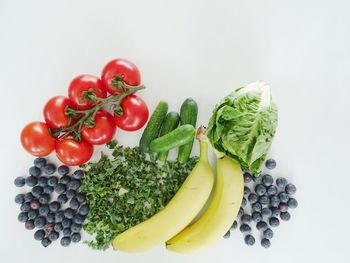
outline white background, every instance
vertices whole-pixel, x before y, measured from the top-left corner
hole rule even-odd
[[[1,99],[0,158],[1,162],[0,262],[201,262],[338,262],[348,262],[349,234],[349,173],[350,97],[349,86],[350,6],[348,1],[305,0],[213,1],[34,1],[0,0],[0,81]],[[210,250],[191,256],[178,256],[159,248],[142,254],[130,255],[109,250],[105,252],[94,251],[82,244],[61,248],[57,242],[45,249],[33,238],[33,231],[28,231],[16,220],[19,209],[12,200],[18,191],[12,183],[16,176],[25,175],[33,159],[20,147],[19,136],[22,126],[33,120],[42,120],[42,108],[46,100],[55,95],[66,94],[68,84],[73,77],[82,73],[99,74],[106,61],[118,57],[128,58],[139,66],[146,89],[139,93],[153,110],[159,99],[168,100],[172,110],[178,110],[181,103],[187,97],[194,97],[199,103],[199,123],[206,124],[214,105],[234,88],[262,78],[271,84],[274,98],[279,106],[279,128],[270,154],[278,160],[278,168],[274,174],[289,177],[298,187],[299,208],[292,213],[292,220],[281,225],[275,232],[271,248],[267,250],[258,246],[250,247],[244,246],[241,234],[237,230],[229,240],[222,240]],[[140,133],[117,132],[117,140],[128,145],[137,145]]]

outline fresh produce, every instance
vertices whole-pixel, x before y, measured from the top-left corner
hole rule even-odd
[[[169,201],[176,193],[197,162],[197,157],[193,157],[187,162],[183,164],[176,162],[169,161],[162,163],[150,159],[137,148],[124,147],[111,142],[107,145],[113,150],[112,157],[102,154],[101,159],[95,163],[89,163],[85,165],[86,172],[81,190],[86,196],[91,209],[87,217],[88,221],[84,228],[86,232],[94,236],[94,240],[88,242],[89,246],[98,249],[107,249],[115,237],[120,233],[150,218],[160,210],[164,208]],[[166,223],[168,224],[174,220],[172,220]]]
[[[148,108],[145,102],[139,97],[133,94],[131,94],[123,99],[121,103],[121,108],[120,112],[115,112],[114,117],[115,123],[120,129],[128,131],[134,131],[139,129],[144,126],[148,119],[149,113]]]
[[[195,129],[196,125],[198,112],[198,106],[196,102],[191,98],[187,98],[183,103],[180,109],[181,126],[182,125],[189,124],[193,126]],[[187,161],[190,156],[192,150],[194,139],[193,137],[192,141],[191,141],[186,144],[179,147],[178,158],[179,162],[183,162]]]
[[[52,129],[57,129],[66,128],[70,123],[70,119],[68,115],[66,113],[66,108],[71,106],[71,102],[70,101],[67,97],[61,96],[55,96],[48,101],[44,107],[43,113],[44,115],[45,121],[48,127]]]
[[[51,136],[48,128],[46,124],[41,122],[32,122],[25,126],[21,133],[21,141],[22,145],[26,151],[35,156],[46,156],[50,154],[54,149],[56,139]]]
[[[160,133],[160,137],[165,135],[177,128],[179,124],[180,118],[179,114],[175,112],[169,112],[166,116],[161,128]],[[164,161],[167,159],[169,151],[165,151],[163,152],[159,152],[157,158],[162,161]]]
[[[81,141],[79,142],[75,140],[71,139],[65,139],[57,142],[55,148],[56,154],[59,160],[65,164],[72,166],[80,165],[88,161],[91,157],[93,153],[93,146],[85,141]]]
[[[208,127],[208,137],[213,147],[217,150],[238,161],[242,167],[250,171],[255,175],[259,175],[263,166],[267,154],[272,142],[277,126],[277,108],[271,97],[270,88],[264,81],[258,81],[245,87],[236,89],[216,106],[210,119]]]
[[[157,106],[150,118],[143,133],[139,143],[140,148],[142,152],[147,153],[149,152],[149,146],[152,141],[158,137],[162,124],[163,123],[167,113],[168,109],[168,103],[164,101],[160,101]]]
[[[209,197],[214,184],[214,173],[208,161],[208,149],[206,141],[200,141],[200,157],[199,161],[188,176],[180,188],[166,206],[160,211],[149,219],[117,235],[113,241],[113,246],[116,250],[128,252],[138,252],[147,250],[161,244],[178,233],[192,221],[202,209]],[[218,202],[225,200],[228,201],[227,205],[236,199],[228,200],[222,199],[218,194]],[[197,138],[201,140],[203,129],[200,129]],[[228,213],[230,220],[232,219],[232,214]],[[229,185],[227,190],[234,190]],[[220,180],[216,183],[220,185]],[[227,169],[226,165],[223,169]],[[236,210],[238,210],[239,203]],[[232,222],[228,225],[231,226]],[[224,197],[226,197],[224,192]]]
[[[155,139],[150,143],[149,148],[151,152],[161,152],[168,151],[172,149],[186,144],[190,142],[194,139],[195,135],[196,132],[194,127],[193,126],[189,124],[185,124],[180,126],[172,131],[166,134],[161,137]]]

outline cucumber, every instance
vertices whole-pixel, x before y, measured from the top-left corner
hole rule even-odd
[[[195,129],[192,125],[189,124],[180,126],[174,130],[165,135],[154,140],[150,143],[149,148],[151,152],[158,152],[156,153],[168,151],[172,149],[188,143],[194,139],[195,135]]]
[[[180,110],[180,115],[181,125],[183,125],[188,124],[193,126],[194,128],[196,125],[197,118],[198,112],[198,106],[196,102],[191,98],[187,98],[183,103]],[[190,157],[193,145],[194,139],[192,140],[186,144],[180,147],[178,153],[178,158],[177,158],[180,163],[182,163],[186,162],[189,158]]]
[[[169,112],[166,116],[164,121],[160,132],[160,136],[167,134],[176,128],[177,128],[180,120],[180,117],[178,113],[176,112]],[[167,159],[168,155],[169,152],[167,151],[163,152],[160,152],[157,157],[159,160],[164,161]]]
[[[149,146],[151,142],[152,141],[156,138],[158,137],[161,127],[162,124],[166,116],[168,109],[168,103],[164,101],[160,101],[157,106],[150,118],[144,131],[140,140],[139,145],[141,151],[147,153],[149,152]]]

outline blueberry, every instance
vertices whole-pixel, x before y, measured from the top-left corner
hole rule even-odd
[[[261,174],[257,176],[253,176],[253,180],[256,184],[260,184],[262,181],[262,175]]]
[[[284,187],[286,186],[288,182],[287,182],[286,178],[280,177],[276,179],[276,183],[278,187],[282,188],[286,188]]]
[[[55,212],[59,210],[61,206],[59,202],[55,201],[54,201],[49,204],[49,208],[51,212]]]
[[[43,187],[43,193],[47,194],[51,194],[53,192],[54,188],[51,186],[47,185]]]
[[[38,167],[39,168],[43,168],[46,164],[47,163],[45,158],[40,157],[35,159],[34,160],[34,166]]]
[[[270,199],[270,206],[273,207],[278,207],[278,206],[280,203],[280,198],[279,200],[278,196],[274,195],[275,196],[271,196]]]
[[[49,205],[47,204],[42,205],[39,209],[39,214],[43,216],[44,216],[48,215],[49,211]]]
[[[280,223],[278,218],[274,217],[271,217],[269,220],[269,222],[270,226],[275,227],[279,226]]]
[[[278,195],[278,196],[280,200],[280,202],[285,203],[287,203],[289,199],[289,196],[284,192],[280,192]]]
[[[255,211],[252,213],[252,217],[255,222],[260,222],[262,220],[262,216],[260,212]]]
[[[29,220],[25,222],[25,227],[27,230],[31,230],[35,228],[34,223],[34,221],[33,220]]]
[[[59,181],[62,185],[63,184],[67,184],[71,181],[71,177],[67,175],[63,176],[59,179]]]
[[[251,191],[249,187],[245,186],[244,187],[244,195],[247,196],[251,193]]]
[[[48,181],[49,180],[45,177],[43,176],[39,176],[41,177],[38,177],[38,185],[42,187],[45,187],[47,185]]]
[[[31,176],[35,176],[36,177],[40,175],[41,173],[41,172],[40,168],[36,167],[37,166],[33,166],[29,168],[29,173]]]
[[[69,219],[72,219],[75,213],[75,211],[71,208],[67,208],[66,210],[65,208],[64,215],[65,217]]]
[[[60,240],[60,244],[64,247],[65,247],[69,246],[71,242],[71,238],[66,236],[64,237]]]
[[[75,197],[76,193],[76,191],[71,189],[70,189],[68,190],[67,190],[65,194],[66,194],[67,198],[70,199],[74,197]]]
[[[265,186],[261,184],[257,184],[255,187],[255,191],[258,196],[261,196],[265,194],[266,192],[266,188]]]
[[[241,216],[241,220],[243,224],[248,224],[252,222],[252,216],[248,214],[244,214]]]
[[[256,226],[257,229],[260,230],[264,229],[268,227],[267,223],[263,221],[261,221],[257,223]]]
[[[76,196],[77,199],[80,203],[84,203],[86,200],[86,198],[84,194],[82,193],[78,193]]]
[[[25,202],[24,195],[25,194],[17,194],[15,197],[15,203],[19,204],[23,204]]]
[[[37,230],[34,234],[34,238],[35,240],[39,240],[39,241],[43,239],[45,237],[45,233],[44,230],[40,229],[41,230]]]
[[[79,210],[79,214],[84,216],[87,215],[90,210],[90,208],[88,204],[85,204],[81,206]],[[239,213],[241,213],[241,210],[243,215],[243,210],[244,209],[240,208]]]
[[[47,247],[48,246],[52,243],[50,239],[47,237],[46,237],[42,239],[41,243],[43,247]]]
[[[25,223],[29,218],[28,217],[28,213],[26,212],[21,212],[18,216],[17,218],[19,222]]]
[[[278,208],[274,207],[272,209],[271,207],[272,215],[273,217],[277,217],[280,216],[280,210]]]
[[[52,241],[54,241],[58,239],[59,237],[59,233],[55,231],[52,231],[48,236],[48,238]]]
[[[281,212],[280,216],[281,220],[285,221],[289,221],[291,217],[290,213],[287,211],[285,212]]]
[[[230,231],[231,230],[227,231],[223,237],[226,239],[228,239],[229,238],[231,233],[230,232]],[[81,235],[79,233],[75,233],[73,234],[72,235],[72,240],[74,243],[73,239],[73,235],[77,234]]]
[[[35,186],[32,188],[32,192],[31,190],[33,196],[37,198],[43,193],[43,189],[42,187],[37,185],[38,186]]]
[[[268,239],[272,239],[273,238],[273,234],[274,234],[272,230],[273,229],[268,228],[267,229],[263,231],[263,237]]]
[[[55,222],[58,223],[63,221],[65,217],[64,215],[64,211],[58,211],[57,213],[56,211],[55,218]]]
[[[56,214],[52,213],[49,212],[46,217],[47,222],[50,223],[54,223],[55,221],[55,215]]]
[[[74,179],[70,181],[70,183],[69,181],[67,185],[68,189],[77,190],[80,188],[81,184],[79,180]]]
[[[23,187],[25,184],[25,178],[21,176],[17,177],[16,177],[14,181],[14,185],[17,187]]]
[[[65,192],[66,190],[66,186],[64,184],[60,183],[54,186],[54,190],[57,194],[61,194]]]
[[[73,174],[73,178],[78,179],[78,180],[82,179],[84,175],[84,171],[82,170],[76,170]]]
[[[261,212],[262,216],[267,218],[271,216],[272,214],[272,212],[270,208],[266,207],[267,208],[262,208]]]
[[[51,164],[46,164],[43,168],[44,173],[48,175],[52,175],[56,170],[56,169],[55,165]]]
[[[81,224],[73,223],[72,223],[71,227],[71,231],[75,233],[77,233],[81,231],[82,227],[82,225]]]
[[[252,193],[248,196],[248,201],[253,204],[257,202],[258,200],[258,196],[256,194]]]
[[[65,228],[71,227],[72,223],[72,220],[67,218],[64,218],[62,222],[62,226]]]
[[[45,217],[41,216],[39,216],[35,218],[34,223],[35,227],[40,228],[41,228],[46,224],[46,220]]]
[[[39,215],[38,210],[30,210],[28,213],[28,218],[30,219],[34,219]]]
[[[30,211],[31,207],[30,206],[30,202],[26,202],[22,204],[20,208],[20,209],[22,212],[26,212]]]
[[[265,248],[269,248],[271,244],[270,240],[266,238],[263,238],[261,241],[261,246]]]
[[[297,208],[298,204],[297,200],[294,198],[290,198],[287,203],[288,207],[292,209],[293,209]]]
[[[24,197],[26,203],[27,202],[31,202],[34,198],[34,197],[31,192],[27,192],[29,193],[26,193]]]
[[[271,170],[275,168],[276,166],[277,165],[275,160],[273,159],[270,159],[266,160],[265,164],[266,168]]]
[[[243,197],[241,205],[244,206],[248,205],[247,204],[247,199],[244,197]]]
[[[255,211],[260,212],[262,208],[262,205],[258,202],[257,202],[253,204],[252,207],[253,211]]]
[[[253,180],[253,176],[248,172],[245,172],[244,175],[244,183],[249,183]]]
[[[285,190],[287,194],[292,195],[296,193],[296,186],[294,184],[290,184],[290,183],[286,185]]]
[[[68,237],[70,237],[72,232],[70,228],[64,228],[63,231],[63,236]]]
[[[35,199],[31,201],[30,204],[31,209],[39,209],[41,205],[38,200]]]
[[[251,233],[251,227],[247,224],[242,224],[239,229],[240,229],[240,232],[244,233],[242,234],[247,234]]]
[[[278,191],[276,186],[274,185],[270,185],[267,189],[267,194],[271,196],[272,195],[273,195],[277,194],[277,190]]]
[[[55,186],[58,182],[58,178],[56,176],[53,176],[49,177],[47,182],[49,186]]]
[[[39,198],[39,202],[42,204],[48,204],[50,202],[50,198],[51,198],[49,194],[42,194]]]
[[[83,205],[79,210],[79,214],[84,215],[86,208],[84,207],[86,205]],[[243,215],[244,213],[244,209],[241,207],[240,207],[237,217],[239,217]],[[85,208],[83,209],[82,210],[83,207]]]
[[[278,207],[278,209],[282,212],[286,212],[288,209],[288,205],[285,203],[280,203]]]
[[[72,210],[77,210],[79,208],[80,204],[78,200],[77,201],[76,197],[75,197],[71,199],[69,203],[70,208],[74,209]]]
[[[73,233],[71,237],[72,242],[77,243],[81,240],[81,236],[80,233]],[[226,233],[224,237],[228,234]],[[227,232],[230,233],[230,231]]]
[[[249,246],[253,246],[255,243],[255,239],[252,235],[248,234],[249,235],[246,235],[244,239],[245,243]]]
[[[238,224],[236,220],[235,220],[232,225],[230,229],[231,230],[233,230],[237,228]],[[76,223],[77,223],[77,222],[76,221]]]
[[[267,174],[266,174],[262,176],[262,181],[263,185],[267,187],[272,185],[273,183],[273,177],[271,175]]]
[[[268,196],[267,195],[263,195],[259,197],[259,202],[263,205],[268,205],[270,202],[270,200]]]
[[[54,224],[52,223],[48,223],[44,225],[43,229],[48,236],[54,229]]]
[[[59,166],[57,170],[59,175],[63,176],[68,174],[69,172],[69,167],[65,165],[60,165],[62,166]]]
[[[54,230],[57,232],[61,232],[63,229],[63,227],[61,223],[56,223],[54,226]]]
[[[25,180],[25,184],[30,187],[32,187],[36,185],[37,183],[37,178],[33,176],[28,176]]]
[[[67,195],[63,193],[61,194],[57,197],[57,201],[61,203],[61,204],[65,204],[68,200],[67,196],[65,196]]]

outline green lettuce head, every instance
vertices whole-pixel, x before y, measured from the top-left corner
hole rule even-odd
[[[208,127],[207,135],[213,147],[217,150],[238,161],[242,167],[250,171],[256,175],[260,174],[267,154],[271,145],[277,126],[277,106],[272,100],[269,86],[264,81],[258,81],[241,88],[235,90],[221,101],[215,108],[209,122]]]

